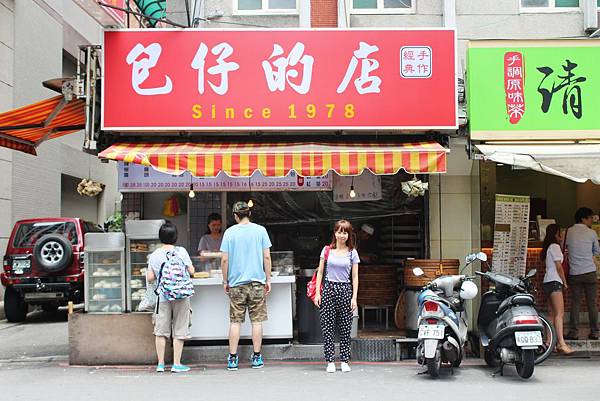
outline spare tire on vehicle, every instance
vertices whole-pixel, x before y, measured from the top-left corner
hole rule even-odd
[[[36,243],[33,250],[33,257],[39,269],[48,273],[54,273],[59,272],[71,264],[73,255],[71,242],[61,235],[55,234],[49,234],[40,238]]]

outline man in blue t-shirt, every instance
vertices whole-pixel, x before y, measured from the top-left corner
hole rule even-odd
[[[264,364],[261,352],[262,338],[262,322],[267,320],[267,314],[266,297],[271,289],[271,262],[270,249],[272,245],[265,228],[250,221],[250,208],[246,202],[241,201],[235,203],[232,210],[237,224],[227,229],[224,233],[220,249],[222,253],[221,266],[224,279],[223,283],[224,289],[230,298],[229,354],[227,362],[227,370],[238,370],[238,360],[237,349],[240,335],[241,325],[245,321],[246,308],[248,310],[252,326],[252,339],[253,345],[252,368],[262,368]]]

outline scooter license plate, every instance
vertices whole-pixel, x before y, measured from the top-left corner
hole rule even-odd
[[[540,346],[543,344],[542,339],[542,335],[540,331],[530,331],[526,332],[515,332],[516,345],[520,347],[536,346]]]
[[[423,338],[424,339],[441,339],[444,337],[445,325],[419,325],[418,337],[419,339]]]

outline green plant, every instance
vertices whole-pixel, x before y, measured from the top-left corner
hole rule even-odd
[[[108,231],[114,232],[118,232],[123,231],[124,221],[122,213],[119,211],[117,211],[107,219],[106,224],[108,227]]]

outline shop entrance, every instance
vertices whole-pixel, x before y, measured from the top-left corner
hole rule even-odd
[[[381,177],[381,199],[360,201],[336,202],[333,191],[309,191],[197,192],[193,198],[187,197],[187,192],[133,193],[124,193],[123,212],[125,216],[146,220],[168,218],[179,226],[182,233],[180,244],[189,250],[190,255],[198,255],[198,245],[201,237],[206,233],[208,216],[213,213],[221,214],[224,229],[234,223],[230,206],[238,200],[253,201],[252,220],[266,227],[272,242],[273,270],[292,269],[297,281],[296,289],[293,293],[293,311],[295,331],[304,329],[298,327],[298,313],[302,314],[300,303],[307,296],[301,292],[303,277],[310,277],[317,266],[322,248],[331,242],[333,224],[340,219],[350,220],[356,232],[367,224],[374,230],[370,237],[359,241],[358,249],[361,260],[359,271],[360,288],[358,318],[356,324],[360,337],[397,337],[407,334],[395,326],[394,307],[403,288],[403,263],[408,258],[422,259],[428,257],[428,196],[408,197],[402,190],[402,183],[412,179],[413,175],[402,172],[393,175]],[[164,216],[165,203],[175,195],[187,203],[177,216]],[[427,181],[427,176],[421,176],[422,181]]]

